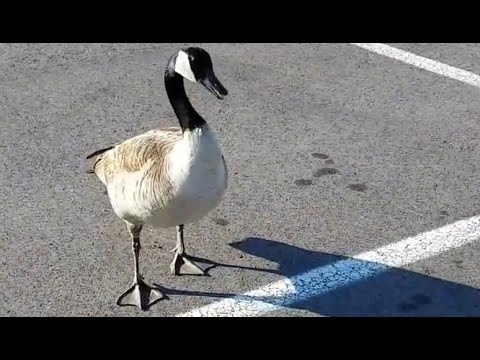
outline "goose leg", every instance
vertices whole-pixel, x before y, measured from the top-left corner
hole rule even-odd
[[[189,260],[185,252],[184,242],[183,235],[183,231],[184,225],[177,225],[177,238],[176,247],[171,251],[176,253],[170,267],[171,274],[176,275],[205,275],[204,271],[197,265],[193,261]]]
[[[134,256],[134,272],[133,285],[118,298],[117,305],[124,306],[136,306],[144,310],[163,297],[162,293],[158,290],[145,283],[139,272],[139,255],[141,247],[139,236],[143,225],[135,225],[126,221],[128,231],[129,231],[132,241],[132,248]]]

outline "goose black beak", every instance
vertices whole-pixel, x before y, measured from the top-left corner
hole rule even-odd
[[[216,77],[214,73],[213,72],[208,74],[205,78],[200,80],[199,82],[208,90],[219,99],[222,100],[224,99],[224,96],[228,95],[228,92],[225,88]]]

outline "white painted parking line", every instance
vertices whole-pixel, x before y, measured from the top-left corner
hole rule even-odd
[[[430,59],[384,44],[374,43],[352,43],[352,44],[375,53],[397,60],[443,76],[469,84],[480,88],[480,75],[461,69]]]
[[[349,285],[353,283],[373,277],[382,273],[393,267],[401,267],[439,254],[451,249],[457,248],[480,239],[480,216],[459,221],[431,231],[426,232],[380,248],[360,254],[350,259],[340,261],[314,269],[303,274],[290,278],[284,279],[238,296],[220,301],[177,315],[181,317],[245,317],[258,316],[281,308]]]

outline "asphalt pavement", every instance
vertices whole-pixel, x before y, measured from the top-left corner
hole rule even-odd
[[[480,214],[479,171],[480,155],[479,88],[396,61],[349,44],[0,44],[0,291],[0,316],[172,316],[361,253]],[[193,105],[217,132],[229,170],[229,187],[220,206],[201,221],[185,227],[186,253],[206,260],[209,277],[170,276],[169,269],[176,238],[175,229],[154,229],[147,227],[142,231],[141,270],[146,280],[161,287],[167,297],[147,311],[115,305],[117,297],[132,284],[132,246],[124,224],[113,212],[102,184],[86,171],[92,163],[85,158],[89,153],[154,128],[178,125],[164,90],[163,75],[168,58],[185,45],[201,45],[211,54],[216,75],[230,93],[222,102],[194,83],[185,84]],[[467,245],[268,314],[272,316],[480,316],[480,240]],[[391,44],[396,47],[480,74],[478,44]]]

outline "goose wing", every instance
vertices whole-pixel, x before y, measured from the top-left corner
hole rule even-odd
[[[90,173],[95,173],[100,180],[106,185],[118,174],[128,172],[135,172],[141,170],[149,161],[158,161],[162,162],[165,159],[166,155],[176,142],[182,138],[182,132],[180,128],[176,127],[157,130],[152,130],[140,135],[116,144],[110,147],[96,151],[88,156],[87,159],[96,157],[95,161]]]

